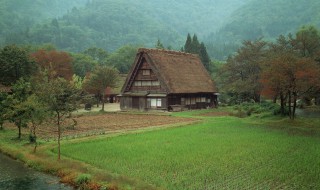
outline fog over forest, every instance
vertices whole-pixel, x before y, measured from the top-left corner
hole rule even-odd
[[[307,0],[302,3],[298,0],[179,0],[85,0],[70,0],[66,1],[60,0],[0,0],[0,45],[15,44],[40,44],[49,43],[53,44],[59,49],[74,52],[82,51],[90,47],[99,47],[111,52],[127,44],[131,44],[149,47],[154,47],[158,39],[166,46],[178,50],[183,46],[188,33],[197,35],[199,39],[205,43],[211,57],[219,60],[223,60],[237,49],[243,40],[252,40],[262,37],[267,40],[273,40],[281,34],[293,33],[304,25],[311,25],[320,26],[320,2],[316,0]]]

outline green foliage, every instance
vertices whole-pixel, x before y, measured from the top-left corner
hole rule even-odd
[[[68,81],[62,78],[59,78],[48,80],[44,77],[43,81],[38,83],[37,87],[38,91],[37,90],[37,95],[42,103],[46,105],[50,114],[54,121],[57,128],[58,134],[58,160],[60,160],[60,143],[62,131],[62,122],[74,111],[79,107],[80,91]]]
[[[109,56],[108,52],[103,49],[95,47],[90,47],[92,48],[89,48],[84,51],[83,50],[83,54],[90,56],[90,57],[101,65],[105,63],[105,61],[108,57]]]
[[[129,71],[134,61],[138,48],[138,46],[129,45],[125,45],[125,46],[119,48],[106,59],[106,65],[115,67],[120,73],[127,74]]]
[[[86,183],[90,182],[91,178],[92,178],[90,174],[79,174],[76,179],[76,181],[75,179],[76,184],[80,186],[81,185],[88,184]]]
[[[116,69],[112,67],[104,66],[97,66],[90,75],[89,79],[85,81],[84,88],[88,91],[98,91],[102,96],[102,110],[100,111],[104,111],[105,95],[107,87],[112,88],[113,88],[117,87],[119,79],[119,71]]]
[[[232,115],[235,116],[242,118],[245,117],[250,116],[254,114],[271,113],[273,113],[275,116],[278,110],[280,110],[280,106],[278,104],[266,101],[264,101],[260,103],[253,103],[255,102],[249,103],[251,102],[242,103],[239,105],[234,106],[234,110],[237,112],[233,112]]]
[[[165,49],[163,45],[160,40],[161,39],[158,39],[156,44],[155,47],[155,48],[160,49]]]
[[[98,66],[98,62],[93,58],[89,55],[84,54],[80,53],[76,54],[75,52],[74,54],[72,54],[73,61],[72,62],[72,66],[73,70],[76,75],[81,77],[85,77],[87,73],[90,73],[97,64]]]
[[[8,120],[16,125],[18,129],[18,139],[21,139],[21,128],[23,127],[27,127],[30,120],[30,115],[32,111],[33,110],[25,106],[25,103],[30,95],[31,95],[31,83],[27,82],[21,78],[14,84],[12,88],[13,94],[6,97],[5,103],[7,106],[5,112],[5,116]]]
[[[211,61],[206,49],[206,48],[203,42],[200,44],[196,35],[197,34],[194,34],[192,40],[190,35],[188,32],[186,43],[185,41],[184,50],[185,52],[194,54],[198,54],[200,58],[202,63],[208,72],[210,72],[211,71],[210,64]]]
[[[190,53],[192,50],[192,40],[190,34],[188,33],[186,41],[184,47],[184,51],[188,53]]]
[[[227,62],[222,68],[219,73],[220,77],[221,87],[221,92],[227,93],[233,96],[238,103],[254,100],[256,102],[260,102],[260,96],[262,88],[260,81],[261,68],[261,64],[265,57],[267,44],[264,40],[259,39],[254,41],[244,41],[242,47],[238,49],[237,54],[228,58]]]
[[[9,85],[14,83],[20,79],[21,77],[26,78],[28,78],[35,72],[36,68],[35,62],[34,62],[30,59],[26,49],[14,45],[10,45],[0,49],[0,83]]]
[[[208,50],[211,57],[214,57],[220,60],[226,60],[229,55],[234,53],[243,40],[254,40],[263,37],[267,40],[272,40],[273,41],[281,34],[287,35],[289,33],[293,33],[303,25],[310,24],[320,27],[320,21],[319,16],[320,8],[320,3],[316,0],[310,0],[303,3],[297,0],[284,0],[272,1],[272,5],[269,0],[254,0],[252,1],[247,1],[245,6],[239,7],[238,10],[234,11],[224,26],[218,31],[207,36],[205,40],[208,46]]]
[[[42,1],[37,0],[33,1],[27,0],[22,3],[17,0],[11,1],[7,0],[3,0],[0,5],[1,9],[0,14],[0,25],[2,29],[0,33],[0,44],[34,44],[51,43],[56,45],[59,49],[63,49],[68,51],[79,52],[90,47],[95,46],[105,49],[109,51],[113,51],[126,44],[143,44],[148,47],[154,47],[153,43],[158,39],[162,40],[163,44],[167,44],[175,49],[183,44],[183,37],[187,31],[196,32],[203,36],[215,31],[224,24],[224,22],[233,11],[238,7],[243,4],[245,0],[231,0],[227,4],[223,1],[217,1],[213,4],[208,0],[194,1],[186,2],[179,0],[173,2],[169,0],[157,1],[141,0],[143,1],[131,0],[127,1],[99,0],[90,1],[86,0],[74,0],[66,1],[58,0],[50,1],[46,0]]]
[[[0,130],[3,130],[3,125],[5,120],[7,120],[6,114],[6,110],[9,105],[7,104],[6,103],[7,94],[2,92],[0,92]]]

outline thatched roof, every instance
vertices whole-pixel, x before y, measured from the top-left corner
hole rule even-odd
[[[166,88],[168,94],[173,93],[213,93],[217,92],[216,88],[210,76],[205,68],[202,63],[198,55],[180,52],[176,51],[172,51],[156,49],[152,49],[140,48],[138,51],[133,67],[132,67],[128,77],[130,77],[135,67],[140,64],[138,62],[142,60],[143,57],[150,65],[153,71],[161,82]],[[126,86],[128,83],[128,78],[125,84]]]

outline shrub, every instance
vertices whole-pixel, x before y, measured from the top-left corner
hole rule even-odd
[[[91,179],[91,175],[89,174],[82,174],[78,175],[78,176],[75,181],[77,185],[81,186],[81,185],[89,183],[89,182]]]

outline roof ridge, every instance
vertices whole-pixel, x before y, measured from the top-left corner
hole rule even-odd
[[[188,55],[196,57],[198,57],[198,55],[196,54],[188,53],[179,51],[171,50],[162,49],[150,48],[139,48],[138,52],[140,53],[141,52],[161,52],[170,54],[181,55]]]

